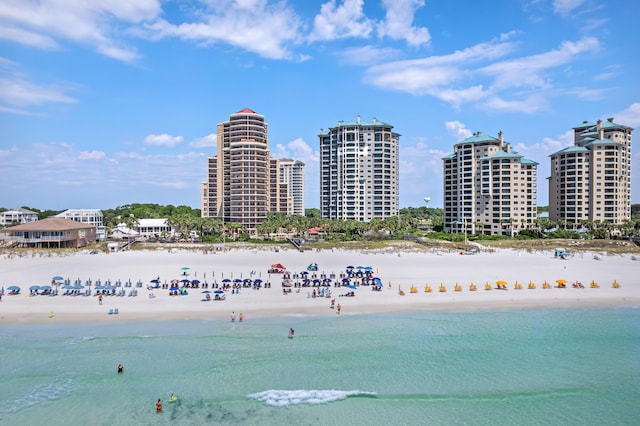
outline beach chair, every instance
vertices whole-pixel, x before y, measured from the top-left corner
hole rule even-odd
[[[112,310],[111,308],[108,312],[109,315],[112,315],[114,312],[113,308]]]
[[[115,315],[119,314],[119,312],[118,308],[115,308],[113,312],[114,316]]]

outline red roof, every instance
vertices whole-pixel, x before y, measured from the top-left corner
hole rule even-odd
[[[307,233],[310,235],[314,235],[319,234],[319,233],[325,231],[321,228],[323,227],[316,227],[308,229]]]
[[[256,114],[256,112],[248,108],[245,108],[238,112],[239,115],[239,113],[243,113]]]

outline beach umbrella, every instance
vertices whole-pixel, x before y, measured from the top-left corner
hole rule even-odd
[[[158,284],[160,281],[158,279],[154,279],[150,281],[151,283]]]
[[[567,282],[567,280],[565,279],[560,279],[556,280],[556,283],[561,284],[566,284]]]
[[[64,280],[64,277],[57,275],[59,276],[55,276],[51,279],[55,281],[60,281]]]
[[[215,290],[214,293],[217,294],[222,294],[225,292],[222,290]]]
[[[356,288],[357,290],[357,287],[353,285],[347,285],[344,287],[355,290]]]
[[[78,285],[74,285],[73,288],[77,290],[78,290],[84,289],[84,286],[79,284]]]
[[[222,279],[222,282],[227,283],[227,282],[231,282],[231,279],[227,278],[226,279]]]
[[[75,286],[69,285],[64,285],[63,284],[62,289],[75,289]]]
[[[186,279],[184,279],[179,282],[186,283],[190,283],[190,280]]]
[[[7,290],[12,291],[20,291],[20,287],[18,286],[9,286],[7,289]]]
[[[168,290],[172,291],[176,291],[180,290],[179,287],[175,286],[173,286]]]
[[[200,292],[204,294],[211,293],[211,291],[207,290],[203,290],[205,291]]]
[[[103,286],[97,286],[96,285],[95,290],[104,290],[107,288]]]
[[[40,290],[51,290],[52,287],[49,285],[43,285],[45,286],[40,286]]]
[[[198,280],[192,280],[191,283],[194,284],[198,284],[201,282]]]
[[[34,285],[35,286],[30,286],[29,289],[31,291],[36,291],[40,290],[40,286]]]
[[[182,267],[181,270],[186,271],[191,269],[188,267]]]

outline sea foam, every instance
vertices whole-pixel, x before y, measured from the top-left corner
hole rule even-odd
[[[341,390],[268,390],[261,392],[247,395],[249,398],[261,401],[270,406],[284,406],[306,404],[312,405],[315,404],[322,404],[345,399],[351,396],[374,396],[378,394],[374,392],[367,392],[356,390],[343,391]]]

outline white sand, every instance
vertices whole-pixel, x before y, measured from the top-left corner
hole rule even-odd
[[[48,256],[47,252],[36,252],[24,257],[0,255],[0,285],[6,289],[0,306],[0,325],[60,322],[136,321],[143,320],[229,318],[232,312],[244,313],[246,320],[269,316],[337,315],[328,298],[309,298],[310,287],[283,296],[280,275],[266,273],[271,264],[282,263],[291,273],[306,270],[307,265],[314,262],[319,265],[318,274],[343,273],[346,266],[371,266],[385,284],[382,292],[373,292],[370,287],[357,288],[355,297],[340,297],[347,289],[331,287],[335,300],[342,305],[342,315],[406,311],[514,309],[533,307],[563,307],[640,305],[640,263],[630,255],[608,255],[580,254],[569,260],[555,260],[551,252],[528,253],[509,250],[463,256],[455,252],[417,251],[387,252],[332,250],[299,252],[266,248],[207,253],[180,249],[138,251],[91,255],[84,252],[65,256]],[[189,267],[189,279],[220,283],[223,278],[260,278],[271,282],[271,287],[258,290],[242,289],[239,294],[228,294],[225,301],[203,301],[202,289],[190,289],[187,296],[170,296],[168,290],[154,289],[155,298],[149,298],[149,281],[159,276],[161,282],[181,279],[182,267]],[[28,296],[31,285],[48,285],[55,275],[84,282],[88,279],[134,281],[142,280],[145,284],[136,297],[106,296],[101,306],[93,290],[90,296],[65,296],[62,289],[58,296]],[[6,288],[12,285],[21,286],[21,295],[9,295]],[[495,290],[497,280],[508,281],[508,290]],[[556,279],[567,279],[566,289],[556,288]],[[580,281],[586,288],[572,288],[571,283]],[[423,292],[426,282],[434,289],[432,293]],[[118,307],[119,315],[109,315],[108,310]],[[470,282],[479,286],[476,292],[469,291]],[[554,286],[550,289],[542,289],[545,280]],[[418,288],[417,294],[408,292],[412,284]],[[592,280],[600,284],[599,288],[588,287]],[[453,291],[456,283],[462,285],[462,292]],[[448,287],[446,292],[438,292],[441,283]],[[516,282],[522,283],[523,290],[513,289]],[[483,289],[487,281],[492,287],[491,292]],[[620,288],[611,287],[615,279],[621,284]],[[536,284],[536,289],[526,288],[530,281]],[[406,294],[399,295],[399,285]]]

